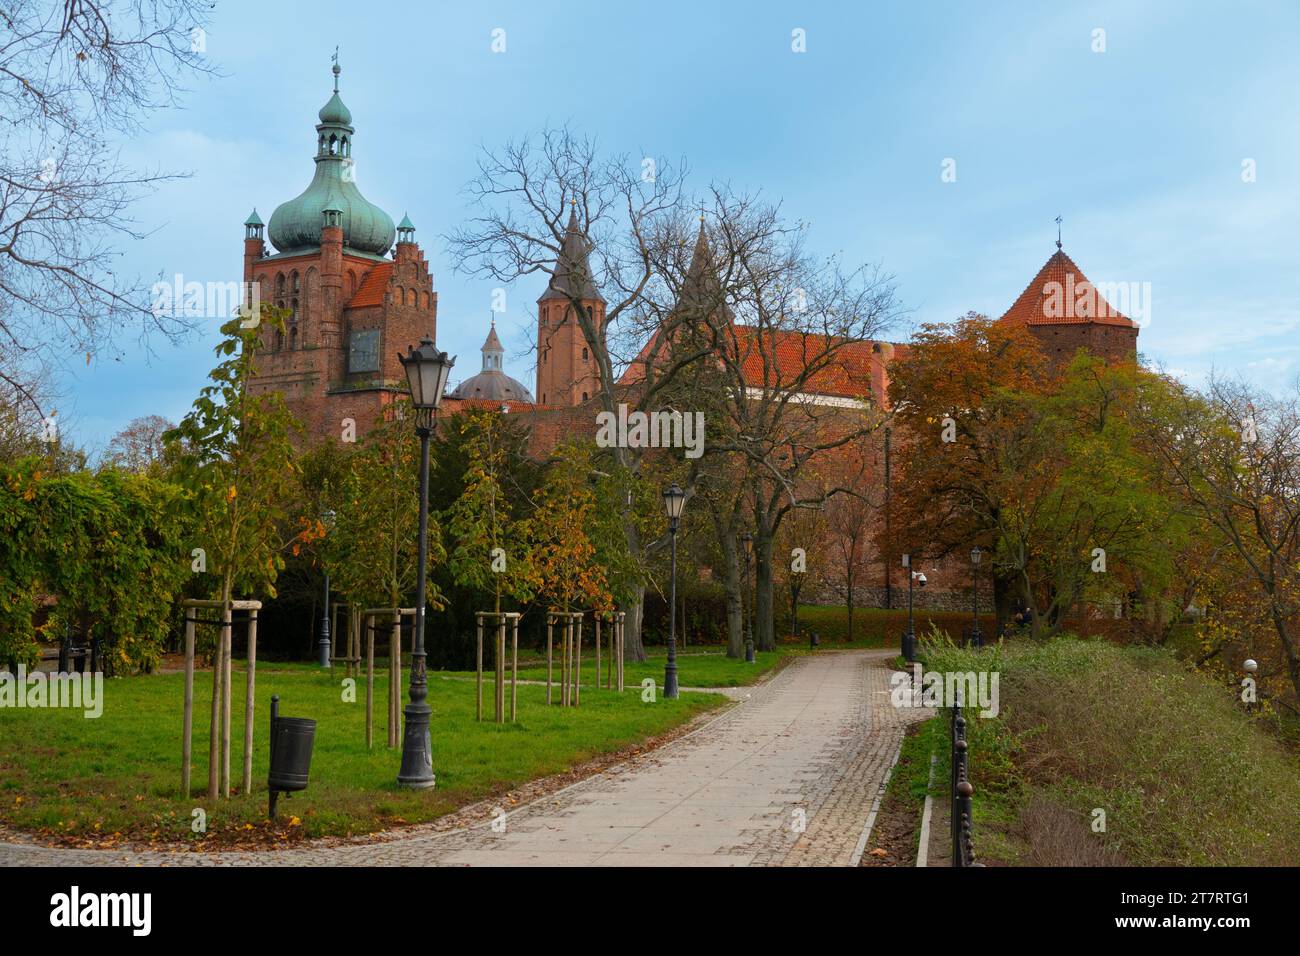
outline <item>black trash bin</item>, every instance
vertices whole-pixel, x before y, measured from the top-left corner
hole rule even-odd
[[[279,716],[278,696],[273,696],[271,704],[271,753],[268,785],[270,793],[269,816],[275,818],[278,795],[307,789],[316,727],[316,721],[312,719],[284,717]]]

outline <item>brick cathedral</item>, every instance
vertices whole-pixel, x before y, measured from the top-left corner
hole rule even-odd
[[[244,281],[259,284],[261,301],[288,311],[287,328],[262,340],[254,392],[279,391],[312,439],[339,438],[347,419],[361,436],[407,388],[397,355],[426,336],[436,340],[438,299],[427,262],[408,216],[395,226],[389,214],[364,198],[356,185],[352,114],[340,98],[338,64],[333,65],[334,91],[317,116],[313,177],[302,194],[278,206],[265,225],[255,210],[245,223]],[[504,371],[505,351],[493,325],[487,330],[480,371],[461,381],[445,400],[446,410],[469,406],[502,408],[521,415],[533,428],[533,447],[544,453],[563,436],[594,433],[594,403],[598,389],[596,366],[572,312],[572,292],[598,324],[604,321],[606,302],[590,279],[589,249],[575,215],[571,214],[555,271],[537,302],[536,389],[532,391]],[[1134,361],[1139,326],[1107,303],[1063,250],[1058,238],[1057,249],[999,321],[1028,325],[1050,361],[1062,361],[1082,346],[1111,360]],[[843,363],[810,398],[833,404],[871,392],[888,406],[888,363],[906,353],[906,345],[865,341],[842,352]],[[708,260],[707,238],[702,226],[692,271]],[[636,377],[635,362],[622,379],[629,385]]]

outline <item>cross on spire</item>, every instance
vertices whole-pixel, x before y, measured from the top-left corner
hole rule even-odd
[[[338,94],[338,78],[341,72],[339,61],[338,46],[336,45],[335,50],[331,57],[332,64],[332,71],[334,78],[334,92]]]

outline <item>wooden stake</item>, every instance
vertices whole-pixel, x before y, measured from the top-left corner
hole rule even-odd
[[[516,721],[517,707],[518,652],[518,614],[512,618],[512,666],[510,718],[512,723]]]
[[[368,750],[373,747],[373,700],[374,678],[374,616],[366,616],[363,621],[366,637],[366,745]]]
[[[215,801],[219,794],[220,768],[220,704],[222,696],[222,652],[223,642],[219,625],[215,640],[215,651],[213,659],[213,692],[211,705],[209,763],[208,798]]]
[[[182,795],[186,799],[190,797],[192,750],[193,698],[195,641],[195,621],[192,610],[186,609],[185,630],[185,674],[183,735]]]
[[[496,676],[495,687],[495,696],[496,704],[495,711],[497,723],[505,723],[505,706],[504,693],[505,671],[506,631],[505,618],[499,613],[496,617],[496,635],[495,672]]]
[[[546,694],[546,701],[547,705],[551,705],[552,701],[552,619],[548,613],[546,629],[547,643],[547,671]]]
[[[575,619],[576,629],[574,681],[573,705],[578,706],[580,702],[581,653],[582,647],[583,620],[580,614]]]
[[[230,795],[231,762],[232,663],[232,650],[233,612],[228,604],[223,613],[223,658],[222,737],[221,793],[224,798],[228,799]]]
[[[255,679],[258,623],[258,612],[255,608],[249,612],[247,658],[245,724],[243,759],[243,770],[241,792],[247,796],[252,790],[252,765],[255,695]]]
[[[482,722],[482,683],[483,661],[483,624],[482,613],[476,613],[476,720]]]
[[[394,630],[390,645],[393,654],[392,671],[392,685],[395,689],[393,695],[391,713],[391,746],[395,748],[400,745],[401,710],[400,706],[402,682],[402,666],[401,657],[402,651],[401,618],[400,609],[395,608],[393,614],[393,622]]]

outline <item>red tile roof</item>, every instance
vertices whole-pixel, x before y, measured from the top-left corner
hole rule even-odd
[[[745,381],[751,387],[784,388],[799,384],[801,392],[831,397],[862,398],[870,395],[879,402],[888,398],[877,393],[885,389],[884,365],[893,357],[901,357],[904,347],[880,343],[882,351],[876,352],[876,342],[833,339],[830,345],[824,336],[784,330],[768,332],[769,344],[760,346],[753,327],[735,324],[735,347],[738,352]],[[656,332],[625,371],[620,380],[621,385],[634,385],[644,380],[646,364],[659,337]],[[802,370],[810,360],[824,366],[801,382]],[[833,353],[827,362],[827,352],[833,348]],[[772,366],[765,371],[765,364]]]
[[[1092,284],[1068,255],[1059,249],[1051,257],[999,321],[1016,324],[1039,325],[1074,324],[1099,324],[1136,328],[1137,324],[1114,308]]]
[[[388,261],[377,264],[366,275],[347,306],[349,308],[378,305],[382,304],[385,292],[392,273],[393,262]]]

